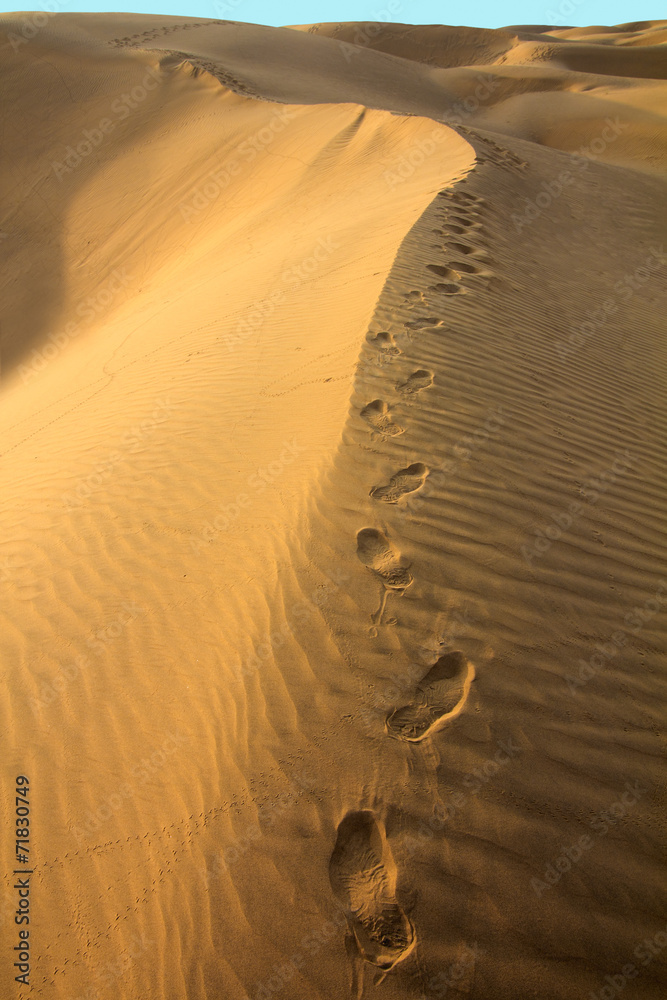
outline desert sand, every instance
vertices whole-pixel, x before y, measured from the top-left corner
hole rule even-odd
[[[665,529],[666,103],[667,21],[584,28],[323,24],[283,28],[146,15],[2,14],[2,553],[2,986],[2,1000],[357,1000],[657,999],[665,995],[664,753]]]

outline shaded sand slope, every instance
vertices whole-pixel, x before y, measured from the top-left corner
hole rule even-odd
[[[3,16],[7,151],[2,160],[3,304],[3,726],[11,751],[2,779],[6,802],[18,772],[31,776],[36,847],[33,992],[62,1000],[383,997],[569,998],[598,991],[630,961],[637,964],[636,996],[661,997],[665,951],[643,962],[634,949],[666,929],[658,845],[664,833],[657,650],[664,646],[664,418],[665,210],[661,25],[553,32],[387,26],[377,42],[354,41],[358,26],[282,29],[134,15],[58,15],[27,44],[11,43],[25,21]],[[622,103],[625,127],[574,162],[568,152],[601,137]],[[485,100],[473,96],[481,68],[497,85]]]

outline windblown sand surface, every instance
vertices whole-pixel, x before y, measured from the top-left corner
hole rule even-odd
[[[66,1000],[335,1000],[339,998],[512,1000],[664,997],[667,953],[659,652],[664,647],[667,588],[664,527],[667,21],[578,29],[331,24],[286,28],[138,15],[2,15],[2,508],[3,798],[2,997]],[[14,981],[15,914],[15,776],[30,779],[30,989]]]

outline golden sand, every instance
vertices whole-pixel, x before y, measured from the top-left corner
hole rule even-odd
[[[667,22],[570,29],[331,24],[286,28],[142,15],[2,15],[2,527],[3,801],[2,998],[63,1000],[411,1000],[575,1000],[663,997],[667,941],[660,845],[665,836],[659,658],[665,635],[664,438]],[[14,855],[14,826],[29,788],[30,854]],[[11,963],[29,947],[29,989]],[[30,925],[14,921],[20,898],[28,898]],[[13,886],[30,870],[28,897]]]

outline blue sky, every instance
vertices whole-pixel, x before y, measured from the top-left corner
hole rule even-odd
[[[279,4],[272,0],[172,0],[132,0],[120,5],[92,0],[38,0],[29,10],[88,11],[123,11],[226,19],[273,25],[298,24],[326,21],[389,21],[409,23],[432,23],[461,24],[490,27],[518,24],[596,25],[665,18],[666,12],[664,0],[646,0],[640,4],[622,0],[468,0],[464,3],[435,3],[431,0],[291,0]],[[12,4],[0,0],[0,13],[16,9]]]

